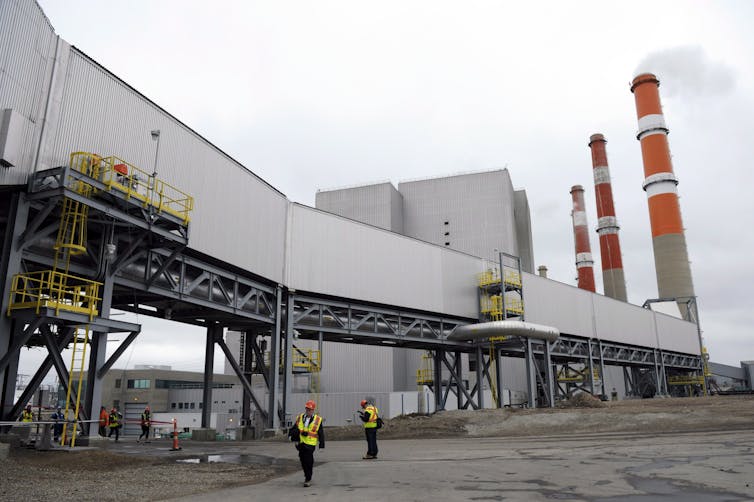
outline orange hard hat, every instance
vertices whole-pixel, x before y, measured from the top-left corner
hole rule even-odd
[[[367,403],[367,401],[365,400],[361,400],[360,405],[362,407],[364,407]]]
[[[312,410],[316,408],[316,405],[314,401],[310,400],[308,400],[305,404],[305,408],[308,409],[312,409]]]

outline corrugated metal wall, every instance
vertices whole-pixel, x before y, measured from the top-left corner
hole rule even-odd
[[[404,226],[405,234],[425,241],[448,247],[483,258],[496,258],[495,248],[518,256],[512,185],[507,169],[488,172],[400,183],[398,188],[404,199]]]
[[[47,98],[54,58],[57,38],[45,15],[35,2],[26,0],[1,0],[0,5],[0,111],[7,108],[12,109],[22,117],[22,134],[19,165],[9,168],[0,167],[0,185],[25,184],[29,172],[32,168],[47,105]]]
[[[659,312],[653,312],[656,321],[656,325],[658,336],[658,346],[664,350],[668,350],[693,354],[700,354],[699,339],[696,324],[686,322]]]
[[[518,256],[520,257],[522,270],[531,273],[536,273],[533,246],[530,212],[527,195],[525,190],[516,190],[514,193],[514,213],[518,246]]]
[[[70,58],[64,68],[65,78],[60,82],[62,93],[57,120],[50,124],[50,134],[43,150],[40,168],[65,164],[71,151],[91,151],[106,155],[116,155],[148,172],[153,171],[156,145],[149,134],[152,129],[161,130],[159,154],[156,170],[160,178],[195,197],[195,209],[191,216],[191,247],[197,250],[279,282],[282,280],[285,227],[287,198],[188,128],[76,50],[71,48]]]
[[[398,233],[402,233],[402,203],[400,195],[390,182],[326,191],[317,191],[315,198],[315,207],[319,209]]]
[[[477,258],[427,244],[370,226],[297,204],[291,204],[289,226],[287,285],[297,290],[325,293],[342,297],[475,318],[478,314],[475,277],[481,270],[481,260]]]

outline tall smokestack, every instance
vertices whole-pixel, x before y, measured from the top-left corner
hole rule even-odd
[[[572,217],[573,221],[576,261],[576,265],[578,273],[578,287],[595,293],[595,286],[593,270],[593,260],[590,246],[584,200],[584,191],[583,187],[579,185],[574,185],[571,190],[573,205]]]
[[[546,266],[544,265],[542,265],[538,267],[538,272],[541,277],[546,278],[547,278],[547,272],[548,270]]]
[[[659,82],[655,75],[648,73],[643,73],[634,78],[631,89],[635,97],[638,121],[638,139],[641,145],[645,178],[643,187],[647,194],[653,243],[659,298],[685,298],[695,296],[692,281],[685,238],[677,192],[677,180],[673,172],[667,138],[668,130],[663,116],[659,94]],[[686,304],[678,301],[681,312],[686,316]]]
[[[593,167],[598,220],[597,232],[599,237],[602,266],[604,290],[604,295],[623,301],[627,301],[626,290],[619,238],[618,234],[619,228],[616,218],[605,145],[607,141],[602,134],[593,134],[590,138],[589,146],[591,150]]]

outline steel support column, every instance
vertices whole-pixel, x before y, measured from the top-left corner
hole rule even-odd
[[[496,385],[497,408],[503,408],[504,406],[503,384],[501,362],[501,358],[500,351],[498,348],[494,348],[494,353],[496,373],[495,379]]]
[[[601,396],[605,399],[607,397],[605,385],[606,380],[605,375],[605,367],[604,362],[602,341],[598,339],[599,361],[599,367],[601,378]]]
[[[0,254],[0,276],[3,277],[0,293],[0,359],[8,355],[16,323],[10,318],[5,315],[10,301],[10,292],[13,277],[20,272],[21,260],[21,250],[19,245],[29,214],[29,205],[24,194],[16,193],[11,195],[8,205],[8,216]],[[9,420],[7,414],[12,410],[15,394],[19,354],[11,354],[13,361],[0,374],[0,420]]]
[[[591,339],[587,341],[588,358],[589,378],[589,390],[590,394],[595,395],[594,374],[594,366],[592,354],[592,343]]]
[[[286,301],[286,314],[285,337],[283,393],[282,404],[283,402],[283,419],[285,422],[284,426],[288,427],[290,422],[288,415],[292,409],[290,401],[292,390],[292,382],[293,378],[292,369],[292,353],[293,349],[295,296],[289,292]]]
[[[438,349],[433,351],[434,356],[433,361],[434,398],[435,408],[435,412],[445,408],[445,403],[443,399],[442,372],[442,361],[445,356],[445,352]],[[450,387],[450,382],[448,382],[448,383]]]
[[[478,408],[483,409],[484,407],[483,391],[484,377],[484,357],[481,344],[477,344],[476,349],[476,370],[477,392],[477,398]]]
[[[268,370],[268,380],[269,396],[267,422],[267,428],[276,429],[280,427],[280,416],[278,412],[278,391],[280,384],[280,356],[282,329],[282,288],[278,285],[276,292],[275,323],[271,332],[270,351],[270,362]]]
[[[464,408],[463,404],[462,393],[466,391],[465,385],[463,379],[463,369],[461,353],[456,350],[454,363],[457,395],[457,409],[462,409]]]
[[[524,339],[525,349],[526,370],[527,380],[527,385],[529,408],[536,408],[536,377],[534,373],[535,369],[535,365],[532,340],[528,337]]]
[[[554,375],[551,360],[551,355],[550,342],[543,340],[544,350],[543,360],[545,379],[545,391],[547,396],[549,407],[555,407],[554,398]]]
[[[222,327],[216,324],[212,324],[207,328],[205,348],[205,360],[203,380],[204,387],[203,392],[203,405],[201,423],[201,427],[205,429],[210,427],[212,406],[212,394],[214,363],[214,351],[216,338],[218,331],[222,337]]]

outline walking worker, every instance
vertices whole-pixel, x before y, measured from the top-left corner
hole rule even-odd
[[[56,422],[53,426],[53,438],[55,442],[58,442],[62,434],[63,428],[63,420],[65,419],[65,415],[60,407],[58,407],[55,413],[53,413],[51,417]]]
[[[109,431],[108,438],[112,436],[115,432],[115,441],[117,442],[119,438],[120,422],[119,417],[120,415],[115,407],[113,407],[110,412],[108,421]]]
[[[291,439],[295,440],[297,433],[298,437],[298,441],[296,445],[305,478],[303,485],[305,487],[311,486],[311,482],[313,471],[314,460],[313,455],[318,442],[320,449],[325,448],[325,442],[324,429],[322,425],[323,420],[321,416],[314,413],[316,405],[311,399],[305,403],[305,413],[300,414],[296,419],[295,426],[291,428]]]
[[[151,424],[151,414],[150,407],[147,405],[141,415],[141,427],[142,431],[138,439],[137,438],[137,443],[140,442],[142,437],[145,437],[144,442],[149,444],[149,431]]]
[[[107,437],[107,430],[109,422],[109,415],[105,407],[101,406],[99,417],[99,435],[103,437]]]
[[[31,405],[27,405],[25,409],[22,412],[21,418],[21,422],[33,422],[33,414],[32,407]]]
[[[366,459],[376,459],[378,451],[377,442],[378,414],[378,409],[376,408],[371,400],[363,399],[360,403],[362,409],[359,413],[360,417],[363,422],[367,444],[367,453],[361,458]]]

